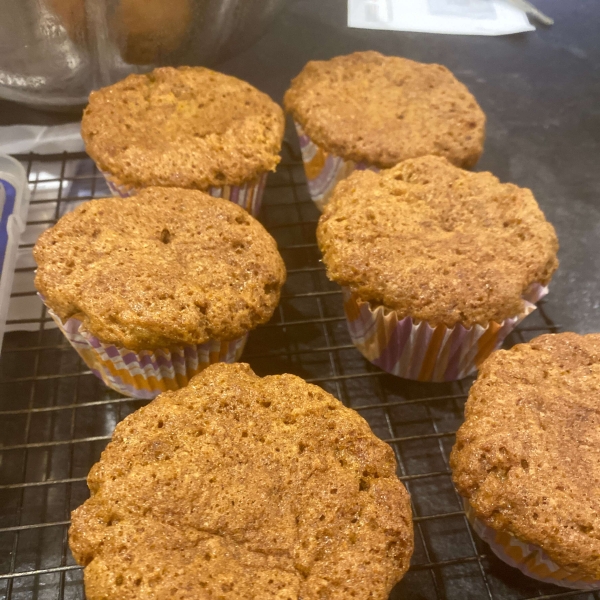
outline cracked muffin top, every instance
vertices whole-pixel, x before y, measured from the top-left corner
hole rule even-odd
[[[74,316],[83,321],[84,328],[105,343],[118,345],[135,351],[204,343],[209,340],[230,340],[241,336],[270,318],[279,300],[280,289],[285,279],[285,268],[275,242],[260,223],[233,202],[212,197],[200,191],[165,188],[146,188],[135,197],[98,199],[82,204],[41,235],[34,249],[34,256],[38,266],[35,284],[48,306],[64,321]]]
[[[310,61],[293,81],[285,96],[284,105],[314,143],[328,151],[343,158],[387,168],[407,159],[431,154],[445,157],[459,167],[472,167],[482,154],[485,132],[485,115],[469,91],[446,67],[436,64],[425,64],[398,57],[388,57],[372,50],[336,57],[327,61]]]
[[[121,81],[92,93],[82,119],[82,135],[88,153],[99,167],[119,183],[135,187],[157,186],[191,188],[205,190],[212,186],[238,185],[255,180],[263,173],[274,169],[279,162],[284,126],[283,110],[266,95],[244,81],[201,67],[162,67],[144,75],[132,74]]]
[[[317,237],[329,278],[351,289],[362,300],[397,311],[401,319],[407,316],[436,325],[442,323],[450,327],[460,323],[468,327],[474,324],[485,326],[491,321],[500,322],[523,312],[523,295],[533,283],[547,285],[558,264],[556,256],[558,244],[553,227],[546,220],[530,190],[511,184],[503,184],[489,172],[472,173],[453,166],[444,158],[429,156],[405,161],[390,170],[380,172],[356,171],[338,184],[319,221]]]
[[[207,599],[348,600],[386,600],[391,590],[407,570],[413,547],[412,521],[408,494],[396,475],[396,463],[392,449],[373,434],[365,420],[325,391],[292,375],[257,377],[246,364],[218,364],[207,368],[182,390],[164,393],[117,425],[113,438],[87,478],[92,497],[73,513],[69,538],[74,557],[84,566],[86,597],[91,600],[110,598],[202,600]]]
[[[529,343],[518,345],[507,351],[497,351],[480,366],[478,378],[472,387],[465,408],[465,423],[460,427],[451,456],[453,478],[460,494],[468,500],[478,518],[491,528],[508,533],[528,543],[541,547],[552,560],[565,569],[600,580],[600,334],[581,335],[565,333],[540,336]]]

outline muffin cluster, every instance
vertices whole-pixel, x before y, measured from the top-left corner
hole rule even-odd
[[[76,561],[85,566],[86,596],[91,600],[108,598],[341,599],[385,600],[407,571],[413,550],[413,528],[409,495],[398,477],[394,451],[376,437],[362,418],[324,391],[290,374],[260,378],[240,360],[248,333],[270,320],[277,307],[287,272],[274,240],[257,220],[267,173],[277,167],[284,129],[283,109],[248,83],[204,68],[159,68],[92,93],[81,127],[85,145],[116,197],[85,202],[40,237],[33,253],[38,265],[36,285],[53,319],[93,372],[119,393],[154,400],[118,424],[111,442],[87,478],[92,497],[74,512],[69,541]],[[503,560],[538,579],[580,589],[600,588],[598,465],[597,441],[600,367],[600,336],[548,335],[505,351],[495,351],[545,294],[557,267],[558,238],[530,190],[499,181],[491,172],[470,172],[484,150],[485,116],[472,94],[446,68],[367,51],[307,64],[284,96],[298,133],[310,195],[322,212],[315,232],[328,277],[340,285],[350,338],[367,360],[396,377],[427,382],[455,381],[479,370],[451,456],[452,475],[472,527]]]

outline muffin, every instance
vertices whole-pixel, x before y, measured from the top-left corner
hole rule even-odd
[[[425,64],[398,57],[388,57],[372,51],[337,57],[327,61],[310,61],[293,81],[285,96],[285,109],[292,114],[298,131],[310,194],[321,210],[327,203],[335,184],[355,169],[385,170],[407,159],[430,155],[444,156],[454,165],[465,168],[474,166],[482,153],[485,134],[485,116],[475,99],[446,67],[435,64]]]
[[[259,223],[234,203],[211,197],[199,191],[170,188],[145,188],[132,198],[105,198],[84,203],[40,236],[33,253],[38,266],[35,284],[52,317],[89,367],[109,386],[124,394],[142,398],[152,398],[162,391],[176,389],[187,384],[189,378],[210,364],[218,361],[233,362],[239,358],[249,331],[270,318],[279,300],[280,289],[285,279],[285,268],[273,239]]]
[[[87,478],[92,497],[73,512],[68,541],[76,561],[83,566],[87,600],[170,598],[182,600],[259,598],[274,599],[386,600],[393,586],[406,573],[413,548],[413,528],[408,494],[396,475],[396,463],[392,449],[373,434],[365,420],[325,391],[292,375],[257,377],[247,365],[212,365],[178,392],[167,392],[117,425],[113,438]]]
[[[284,127],[284,117],[281,108],[266,95],[239,79],[199,67],[163,67],[144,75],[134,74],[115,84],[92,93],[82,119],[82,135],[88,153],[106,177],[114,195],[128,196],[145,187],[158,186],[203,190],[213,196],[229,199],[254,214],[258,214],[267,173],[278,165]]]
[[[456,487],[465,500],[468,515],[475,529],[499,557],[533,578],[563,586],[584,589],[600,588],[600,399],[600,334],[582,335],[566,333],[540,336],[532,341],[492,355],[481,367],[478,379],[472,387],[465,408],[465,422],[458,431],[450,462]]]
[[[318,223],[317,237],[329,278],[343,286],[345,310],[352,340],[367,359],[388,372],[401,377],[423,381],[450,381],[465,377],[503,341],[506,336],[524,317],[535,309],[535,304],[547,291],[547,286],[558,264],[556,256],[558,245],[553,227],[545,219],[530,190],[502,183],[490,173],[473,173],[454,167],[446,158],[427,156],[402,162],[394,168],[379,172],[357,171],[338,184]]]

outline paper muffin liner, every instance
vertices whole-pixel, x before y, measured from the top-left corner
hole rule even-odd
[[[202,344],[181,346],[170,349],[145,350],[137,352],[125,348],[103,343],[83,327],[82,321],[76,318],[71,318],[64,322],[47,306],[50,315],[70,343],[93,373],[109,387],[124,395],[142,399],[152,399],[162,392],[169,390],[176,390],[186,386],[192,377],[213,363],[222,362],[233,363],[239,359],[243,351],[247,338],[247,334],[231,341],[209,341]]]
[[[523,541],[509,533],[495,530],[489,527],[476,517],[473,509],[467,499],[463,498],[465,512],[470,525],[483,541],[487,543],[496,556],[509,565],[518,569],[526,575],[539,581],[573,589],[586,590],[595,590],[600,589],[600,581],[579,573],[566,570],[558,565],[539,547]]]
[[[536,309],[535,303],[547,294],[549,288],[534,283],[523,296],[524,304],[523,313],[498,323],[492,321],[485,327],[477,325],[467,328],[460,324],[450,327],[442,324],[435,327],[424,321],[415,320],[411,317],[399,318],[397,312],[382,306],[373,307],[367,302],[361,300],[347,288],[343,288],[344,306],[350,335],[354,344],[369,361],[389,373],[407,379],[431,382],[444,382],[462,379],[475,371],[480,363],[499,347],[510,332],[528,315]]]
[[[299,123],[295,122],[296,131],[298,135],[309,192],[312,199],[321,211],[328,202],[335,185],[341,180],[349,176],[353,170],[366,170],[379,171],[378,167],[362,162],[348,160],[330,153],[318,146],[308,137]]]
[[[238,186],[231,186],[211,187],[204,191],[212,196],[229,200],[240,206],[255,217],[259,214],[261,208],[262,200],[268,174],[265,171],[257,180]],[[125,184],[120,184],[109,172],[101,171],[104,176],[108,186],[114,196],[124,197],[122,198],[133,196],[138,192],[138,188]]]

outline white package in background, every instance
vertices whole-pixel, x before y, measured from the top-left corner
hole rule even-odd
[[[511,34],[536,30],[529,21],[525,12],[515,6],[508,0],[348,0],[348,27],[356,28],[463,35],[483,35],[490,36]]]
[[[66,152],[80,152],[84,150],[84,144],[80,132],[81,126],[79,122],[74,122],[52,126],[16,125],[0,127],[0,152],[7,154],[23,154],[31,152],[46,154]]]

